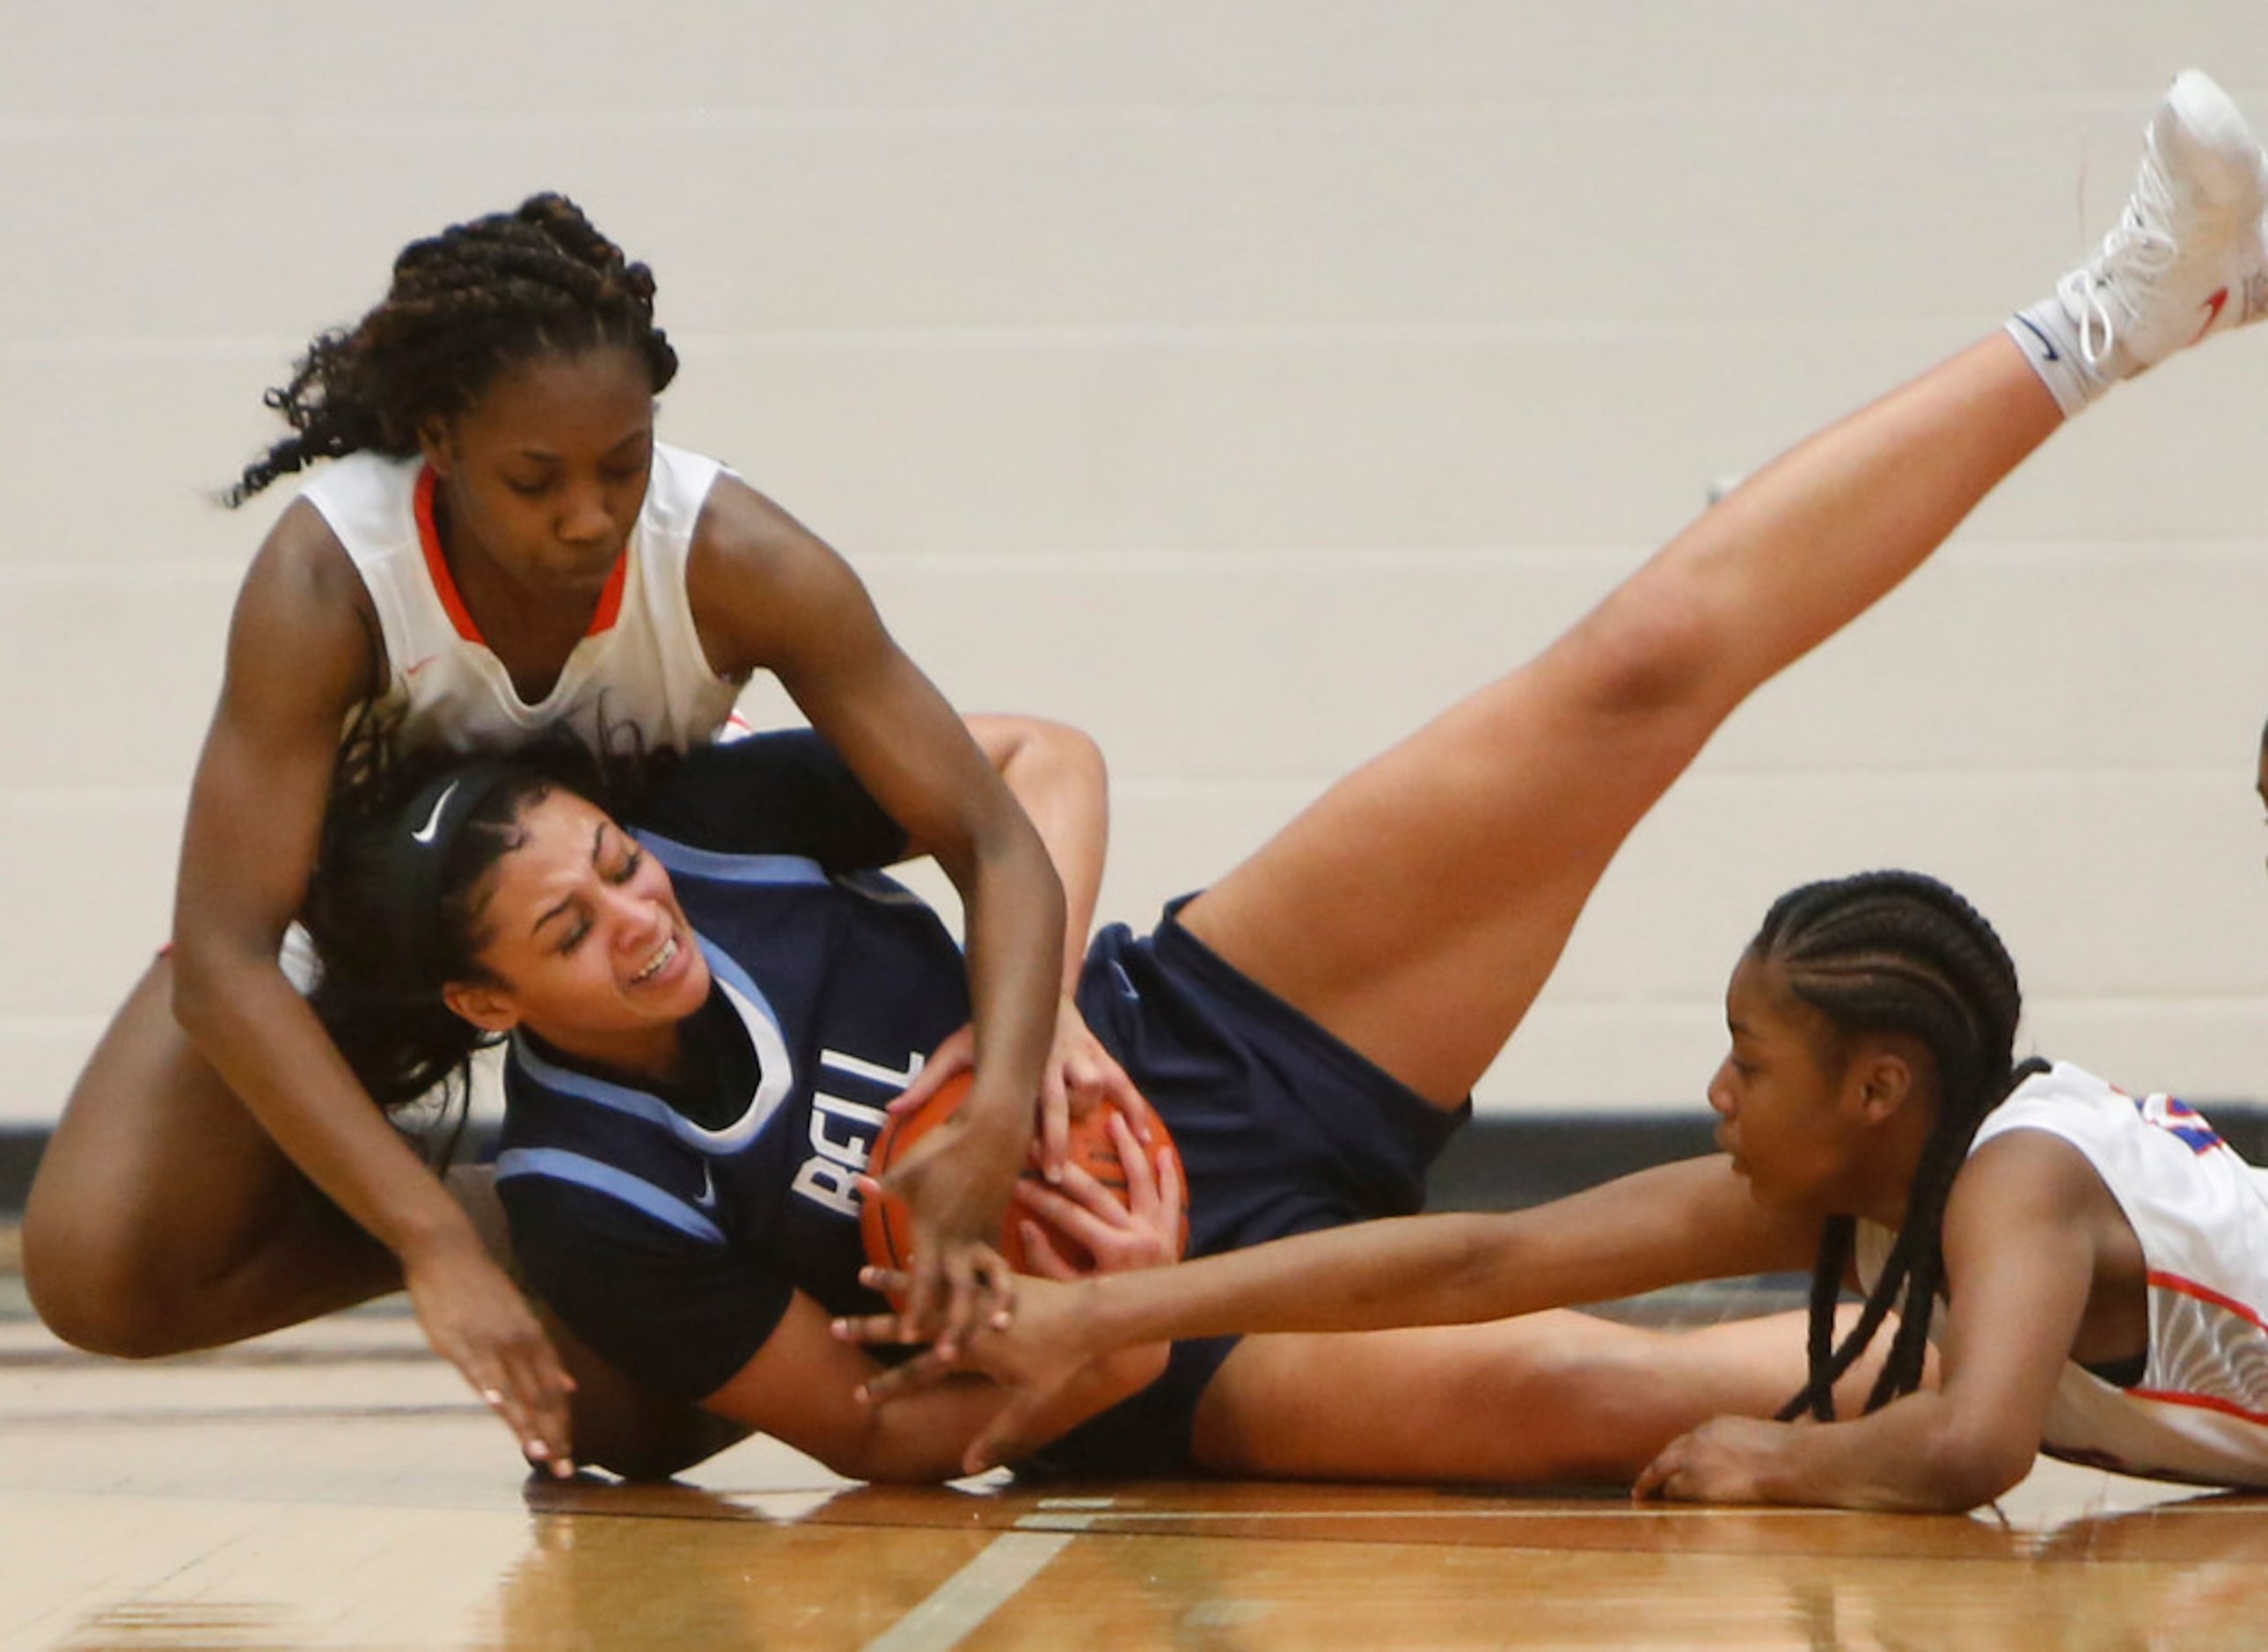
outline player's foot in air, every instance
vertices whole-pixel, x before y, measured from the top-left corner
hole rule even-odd
[[[2237,327],[2268,313],[2268,243],[2264,243],[2263,217],[2268,211],[2268,156],[2228,96],[2208,76],[2192,69],[2179,74],[2145,128],[2145,149],[2136,183],[2121,218],[2092,257],[2058,282],[2051,296],[2018,312],[2007,326],[2068,415],[2107,389],[2213,333]]]

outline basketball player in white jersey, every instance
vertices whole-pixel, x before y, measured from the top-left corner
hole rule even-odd
[[[1700,1279],[1814,1267],[1809,1378],[1774,1420],[1724,1415],[1649,1441],[1622,1399],[1631,1373],[1571,1347],[1554,1410],[1505,1406],[1497,1432],[1539,1437],[1528,1467],[1549,1474],[1557,1451],[1595,1468],[1621,1460],[1643,1494],[1942,1511],[1989,1501],[2025,1475],[2040,1450],[2129,1472],[2227,1486],[2268,1487],[2268,1206],[2257,1175],[2177,1099],[2127,1094],[2073,1066],[2014,1060],[2021,1000],[2014,966],[1988,923],[1953,891],[1917,873],[1878,872],[1800,887],[1775,904],[1732,975],[1726,1002],[1732,1048],[1708,1089],[1723,1155],[1650,1170],[1546,1207],[1507,1215],[1422,1217],[1303,1235],[1179,1266],[1058,1285],[1019,1281],[1015,1304],[962,1352],[1017,1393],[962,1460],[972,1470],[1039,1444],[1034,1422],[1094,1358],[1145,1343],[1248,1333],[1207,1395],[1196,1435],[1222,1442],[1209,1467],[1337,1477],[1454,1476],[1476,1448],[1410,1400],[1457,1348],[1474,1362],[1460,1394],[1533,1395],[1553,1374],[1534,1336],[1489,1351],[1483,1322]],[[1962,386],[2001,410],[1947,451],[2050,430],[2107,385],[2213,330],[2257,315],[2268,282],[2268,164],[2236,112],[2204,76],[2183,75],[2154,118],[2136,196],[2100,254],[1992,340],[1762,472],[1712,517],[1749,498],[1749,534],[1771,540],[1788,525],[1778,489],[1834,474],[1834,459],[1878,452],[1900,408],[1918,420]],[[1790,558],[1816,554],[1896,496],[1931,510],[1948,502],[1932,459],[1898,484],[1823,490],[1815,542],[1786,541]],[[1311,815],[1310,841],[1344,837],[1345,888],[1376,885],[1379,844],[1397,840],[1381,797],[1366,817],[1329,798]],[[1860,1416],[1838,1419],[1831,1395],[1895,1311],[1899,1324]],[[1430,1002],[1403,1005],[1403,1024],[1457,1023],[1440,999],[1473,973],[1463,966],[1427,977]],[[872,1381],[884,1399],[918,1387],[953,1362],[930,1355]],[[1535,862],[1502,819],[1474,835],[1476,857]],[[1741,524],[1705,518],[1690,536],[1737,558]],[[902,1329],[887,1316],[838,1325],[846,1340],[899,1340]],[[1539,810],[1562,820],[1596,782],[1573,777]],[[1846,1282],[1869,1294],[1856,1325],[1838,1333],[1834,1306]],[[1207,927],[1248,950],[1254,942],[1231,913]],[[1378,1061],[1395,1023],[1362,1017]],[[1938,1384],[1924,1383],[1928,1340],[1942,1333]]]
[[[27,1286],[48,1325],[81,1347],[137,1357],[227,1342],[407,1285],[427,1337],[501,1413],[533,1458],[569,1467],[568,1379],[548,1339],[465,1213],[362,1092],[277,961],[307,882],[343,727],[359,709],[382,710],[406,744],[491,748],[563,726],[590,740],[680,748],[714,738],[751,672],[770,670],[894,814],[932,845],[968,902],[979,1067],[968,1122],[912,1168],[906,1185],[932,1242],[923,1303],[951,1328],[968,1313],[967,1243],[995,1230],[1028,1142],[1036,1098],[1103,1065],[1061,1007],[1064,899],[1042,844],[960,720],[889,636],[849,567],[785,513],[716,464],[656,444],[653,406],[677,359],[652,316],[653,281],[561,196],[544,195],[407,247],[387,298],[350,330],[323,334],[271,402],[295,431],[244,473],[232,501],[317,459],[337,461],[279,520],[246,577],[231,626],[224,688],[191,790],[172,946],[133,990],[76,1087],[39,1170],[22,1239]]]

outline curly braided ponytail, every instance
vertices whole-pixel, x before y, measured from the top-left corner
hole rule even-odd
[[[1936,1063],[1940,1108],[1909,1194],[1906,1219],[1857,1324],[1837,1347],[1833,1319],[1842,1281],[1856,1245],[1854,1219],[1831,1218],[1823,1235],[1811,1293],[1808,1382],[1779,1413],[1785,1421],[1807,1413],[1831,1421],[1833,1383],[1860,1356],[1903,1295],[1904,1309],[1890,1352],[1866,1406],[1869,1412],[1920,1386],[1930,1318],[1942,1281],[1941,1222],[1948,1194],[1979,1124],[2021,1076],[2012,1053],[2022,1002],[2014,963],[1992,926],[1955,891],[1920,874],[1891,870],[1800,886],[1774,902],[1750,948],[1752,956],[1778,966],[1793,995],[1822,1013],[1839,1034],[1895,1033],[1918,1039]]]
[[[232,507],[312,461],[366,451],[405,457],[415,451],[423,422],[463,412],[504,369],[538,356],[615,345],[630,349],[645,363],[657,394],[674,378],[677,356],[653,319],[654,278],[645,264],[630,261],[564,195],[544,194],[529,197],[515,211],[481,217],[411,244],[397,257],[387,297],[350,329],[334,329],[314,338],[287,383],[263,398],[294,431],[248,466],[222,496]]]

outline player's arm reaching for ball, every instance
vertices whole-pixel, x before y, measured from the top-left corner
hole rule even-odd
[[[1030,716],[987,714],[967,718],[970,732],[1035,829],[1062,883],[1065,904],[1064,965],[1054,1044],[1042,1079],[1040,1123],[1042,1168],[1052,1180],[1069,1158],[1070,1120],[1098,1104],[1112,1104],[1127,1114],[1141,1141],[1152,1140],[1151,1110],[1117,1061],[1087,1028],[1072,999],[1100,893],[1108,841],[1108,774],[1102,754],[1092,738],[1070,725]],[[973,1039],[966,1029],[932,1051],[920,1075],[892,1110],[900,1113],[917,1109],[941,1084],[969,1067]],[[927,852],[918,842],[909,851]]]
[[[566,1400],[571,1383],[529,1308],[483,1247],[470,1222],[374,1105],[277,963],[278,948],[310,877],[342,722],[379,673],[374,613],[343,550],[312,507],[301,503],[285,512],[248,574],[231,628],[222,696],[195,777],[183,844],[173,930],[174,1011],[180,1024],[279,1147],[346,1213],[394,1254],[427,1339],[505,1419],[528,1457],[571,1472]],[[337,1304],[319,1296],[298,1307],[302,1313]]]
[[[1146,1385],[1163,1369],[1165,1345],[1122,1348],[1091,1362],[1039,1401],[1012,1397],[980,1373],[953,1374],[891,1406],[871,1406],[866,1395],[887,1370],[866,1353],[832,1337],[822,1309],[799,1292],[756,1354],[728,1382],[702,1402],[705,1409],[761,1430],[819,1459],[836,1472],[867,1480],[928,1482],[955,1476],[1012,1402],[1030,1428],[1051,1438]],[[1169,1171],[1153,1174],[1128,1129],[1112,1119],[1129,1172],[1129,1194],[1123,1200],[1072,1163],[1057,1187],[1037,1190],[1046,1207],[1048,1232],[1030,1238],[1030,1264],[1056,1280],[1069,1280],[1073,1270],[1053,1246],[1065,1237],[1086,1248],[1102,1269],[1152,1267],[1177,1255],[1186,1214],[1178,1177]],[[994,1289],[1006,1289],[1005,1264],[990,1253],[978,1263]]]
[[[978,1309],[977,1250],[996,1229],[1023,1162],[1055,1024],[1062,968],[1064,892],[1038,834],[950,706],[888,635],[858,578],[828,547],[755,490],[730,477],[720,479],[704,507],[688,566],[688,592],[711,665],[730,678],[768,668],[889,815],[936,858],[963,899],[977,1078],[969,1105],[906,1166],[901,1182],[924,1236],[912,1303],[921,1322],[950,1336],[964,1330]]]
[[[1818,1221],[1764,1210],[1721,1156],[1644,1171],[1543,1207],[1512,1213],[1412,1216],[1329,1230],[1160,1268],[1064,1282],[1016,1279],[1013,1304],[1000,1304],[954,1359],[934,1348],[875,1378],[868,1391],[879,1403],[917,1393],[961,1368],[981,1369],[1016,1393],[974,1443],[963,1466],[972,1472],[1043,1446],[1058,1395],[1088,1384],[1087,1362],[1123,1347],[1221,1334],[1363,1331],[1409,1325],[1470,1323],[1625,1296],[1673,1283],[1800,1267],[1817,1248]],[[836,1321],[834,1333],[849,1343],[881,1344],[906,1341],[909,1326],[892,1316]]]

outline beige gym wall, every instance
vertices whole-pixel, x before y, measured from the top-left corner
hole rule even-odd
[[[912,653],[964,707],[1046,711],[1092,729],[1114,760],[1117,828],[1105,914],[1135,921],[1222,870],[1336,774],[1547,640],[1733,476],[2033,299],[2109,226],[2161,84],[2185,62],[2211,68],[2268,127],[2268,11],[2256,0],[1836,5],[1817,0],[1167,0],[335,6],[180,0],[0,1],[0,457],[14,514],[0,553],[0,824],[10,847],[0,877],[0,1127],[48,1122],[111,1009],[167,930],[177,832],[237,580],[289,488],[233,516],[207,499],[274,430],[259,399],[313,331],[360,313],[404,240],[548,187],[566,190],[660,277],[662,315],[687,363],[663,410],[666,437],[724,456],[853,559]],[[1491,1110],[1691,1107],[1719,1051],[1721,980],[1769,897],[1800,878],[1895,863],[1940,872],[1999,920],[2028,973],[2034,1041],[2132,1084],[2248,1100],[2268,1090],[2268,892],[2251,772],[2268,664],[2268,328],[2121,391],[2009,486],[1913,584],[1744,710],[1611,871],[1548,995],[1481,1095]]]

